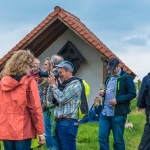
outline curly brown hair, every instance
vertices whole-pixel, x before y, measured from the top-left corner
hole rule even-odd
[[[12,56],[7,62],[5,66],[5,74],[9,76],[20,76],[26,74],[26,71],[29,65],[30,66],[32,65],[34,60],[34,55],[29,51],[31,50],[19,50],[12,55]]]

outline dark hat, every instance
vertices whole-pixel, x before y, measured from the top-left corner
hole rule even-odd
[[[117,58],[110,58],[108,62],[107,68],[105,69],[110,70],[111,70],[111,71],[116,69],[116,68],[119,64],[119,59]]]
[[[65,67],[72,71],[73,73],[74,68],[73,64],[69,61],[63,61],[61,62],[57,65],[54,66],[58,67],[62,68],[60,67]]]

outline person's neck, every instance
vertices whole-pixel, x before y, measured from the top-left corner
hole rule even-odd
[[[47,70],[45,71],[47,72],[51,72],[51,69]]]
[[[32,70],[33,74],[35,74],[39,72],[39,68],[38,70]]]
[[[72,75],[69,75],[63,80],[66,81],[73,77]]]

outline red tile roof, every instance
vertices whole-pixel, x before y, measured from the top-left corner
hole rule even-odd
[[[0,65],[1,65],[10,58],[12,54],[16,51],[20,49],[34,36],[45,26],[53,19],[56,18],[58,18],[63,22],[72,30],[75,32],[81,37],[85,40],[89,42],[91,44],[97,49],[105,56],[109,59],[109,58],[116,57],[117,57],[114,53],[105,46],[92,32],[81,22],[79,18],[69,12],[58,6],[57,5],[54,9],[54,11],[50,14],[36,27],[13,48],[2,58],[0,60]],[[124,70],[130,74],[132,73],[135,78],[136,74],[131,70],[120,60],[121,64],[121,66]]]

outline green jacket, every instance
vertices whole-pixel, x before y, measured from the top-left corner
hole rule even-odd
[[[121,69],[121,73],[119,77],[117,77],[116,83],[115,96],[117,103],[114,108],[114,115],[118,116],[127,115],[130,111],[130,101],[136,97],[136,91],[132,77],[127,73]],[[109,73],[108,75],[105,82],[106,88],[107,86],[107,85],[111,77],[111,76]]]

